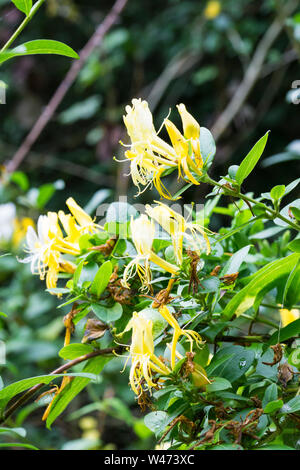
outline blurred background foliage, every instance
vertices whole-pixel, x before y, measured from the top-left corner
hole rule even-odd
[[[118,141],[128,142],[122,120],[125,106],[136,96],[149,100],[157,130],[171,107],[174,122],[180,125],[175,104],[183,102],[200,123],[211,130],[218,142],[212,175],[224,175],[228,165],[238,164],[257,140],[270,128],[271,134],[261,165],[247,181],[246,191],[258,192],[268,190],[276,184],[286,184],[294,179],[299,170],[300,157],[298,88],[292,85],[295,80],[300,80],[300,5],[298,1],[268,0],[261,1],[233,0],[216,1],[176,0],[129,0],[120,20],[105,37],[103,43],[91,55],[54,116],[18,170],[9,177],[3,171],[0,189],[0,204],[13,204],[0,209],[1,222],[0,233],[1,248],[15,255],[0,257],[1,309],[8,317],[0,316],[0,337],[7,345],[7,362],[2,371],[6,382],[50,372],[59,363],[57,352],[63,344],[62,316],[68,309],[56,310],[57,299],[44,292],[39,280],[31,275],[29,267],[16,261],[26,228],[42,211],[64,209],[66,197],[73,196],[83,207],[96,197],[89,207],[91,211],[102,201],[108,202],[126,194],[131,202],[148,202],[158,197],[155,191],[148,191],[135,201],[127,164],[118,164],[112,157],[123,158],[124,149]],[[40,402],[28,405],[16,415],[15,427],[25,426],[31,443],[41,448],[153,448],[153,437],[143,423],[142,415],[127,384],[127,376],[119,373],[122,360],[109,362],[99,384],[92,384],[70,405],[68,415],[59,419],[51,431],[46,430],[41,422]],[[14,155],[69,69],[70,61],[63,57],[40,56],[19,58],[2,66],[0,79],[7,84],[7,105],[1,105],[0,140],[1,165],[5,165]],[[79,52],[108,12],[112,2],[91,0],[48,0],[22,35],[22,42],[38,37],[64,41]],[[21,14],[9,0],[0,0],[0,43],[5,43],[22,19]],[[253,78],[253,61],[258,53],[254,80],[227,125],[220,131],[220,120],[228,110],[228,105],[245,90]],[[187,201],[203,202],[208,189],[202,185],[184,193]],[[229,218],[218,213],[213,229],[227,223]],[[278,31],[271,43],[266,44],[266,39],[276,24]],[[175,176],[171,192],[178,188]],[[9,442],[13,435],[9,434],[4,439]],[[25,443],[27,437],[18,436]]]

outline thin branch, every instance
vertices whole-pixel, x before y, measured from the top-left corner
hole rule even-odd
[[[46,0],[38,0],[32,7],[30,12],[25,18],[17,29],[6,43],[2,48],[0,52],[1,53],[7,50],[13,42],[14,42],[34,16],[45,1]]]
[[[275,19],[266,32],[259,43],[244,76],[233,97],[224,111],[218,118],[212,128],[212,133],[217,141],[231,123],[242,107],[256,82],[259,79],[265,59],[270,48],[281,32],[284,26],[284,19],[282,17]],[[294,9],[297,3],[293,0],[286,5],[284,11],[285,19]]]
[[[111,354],[115,351],[116,352],[122,352],[124,348],[119,347],[117,348],[109,348],[98,350],[88,354],[79,357],[59,367],[50,373],[49,375],[53,375],[60,374],[74,366],[95,357],[102,355],[107,355]],[[46,384],[41,383],[32,387],[23,394],[3,415],[3,416],[0,420],[0,424],[4,423],[8,418],[10,416],[21,406],[25,403],[41,388]]]
[[[53,116],[57,108],[76,79],[80,71],[87,60],[96,47],[99,47],[105,35],[117,21],[128,0],[117,0],[112,8],[104,20],[98,27],[95,32],[80,53],[80,60],[74,61],[69,71],[55,92],[53,96],[32,129],[23,142],[18,150],[10,161],[6,165],[7,172],[12,172],[16,170],[22,162],[46,126]]]

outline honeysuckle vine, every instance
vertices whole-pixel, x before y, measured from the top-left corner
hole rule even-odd
[[[71,197],[65,202],[69,212],[64,209],[40,215],[35,229],[30,223],[24,246],[26,256],[18,260],[30,264],[31,272],[46,281],[47,291],[59,299],[58,309],[71,309],[64,317],[65,341],[58,355],[65,360],[74,359],[55,370],[40,382],[33,378],[32,387],[16,400],[16,390],[25,390],[28,382],[6,387],[0,391],[3,422],[45,385],[47,390],[37,398],[47,404],[42,419],[50,426],[79,392],[113,359],[123,361],[119,372],[128,377],[128,385],[145,415],[145,424],[172,449],[212,449],[220,447],[253,449],[264,448],[270,443],[286,446],[284,433],[278,429],[278,420],[285,421],[289,429],[299,423],[300,400],[298,378],[299,361],[300,299],[299,200],[294,200],[282,209],[282,199],[296,189],[299,179],[286,186],[280,184],[257,198],[241,191],[242,183],[255,168],[267,144],[268,132],[257,142],[239,165],[233,165],[218,182],[208,175],[216,150],[214,140],[209,130],[201,126],[182,102],[177,107],[182,123],[182,132],[174,125],[172,109],[157,131],[147,102],[139,98],[125,107],[124,122],[130,142],[123,143],[125,159],[130,161],[130,174],[138,195],[152,188],[162,198],[146,205],[143,213],[124,202],[112,202],[101,225]],[[172,201],[179,202],[187,188],[203,184],[214,187],[200,212],[196,205],[191,206],[189,217],[172,208]],[[209,228],[212,214],[224,213],[231,217],[231,227],[222,227],[217,234]],[[85,364],[77,377],[65,373],[59,386],[51,382],[76,364]],[[174,175],[187,184],[174,195],[167,187]],[[230,196],[228,207],[218,206],[222,196]],[[266,240],[283,231],[271,244]],[[160,137],[163,127],[168,140]]]

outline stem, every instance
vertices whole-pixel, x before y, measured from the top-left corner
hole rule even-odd
[[[17,38],[34,16],[38,10],[42,5],[45,1],[46,0],[38,0],[33,6],[28,14],[20,25],[14,33],[2,48],[0,52],[1,53],[7,50],[10,46]]]
[[[80,363],[88,360],[97,356],[111,354],[115,351],[116,352],[123,352],[122,346],[117,348],[109,348],[98,350],[88,354],[79,357],[59,367],[50,373],[49,375],[59,374]],[[13,414],[15,410],[16,410],[25,403],[41,388],[46,384],[41,383],[34,386],[24,393],[8,410],[4,413],[2,418],[0,418],[0,424],[4,423],[7,419],[7,418]]]
[[[231,190],[220,183],[217,182],[211,178],[207,175],[205,175],[205,177],[204,182],[213,186],[215,186],[219,187],[223,190],[225,195],[229,195],[243,200],[247,203],[257,204],[258,203],[259,202],[254,199],[241,193],[240,191]],[[300,226],[297,224],[292,222],[278,212],[272,209],[265,204],[260,202],[259,203],[263,206],[264,206],[265,211],[269,212],[272,216],[273,220],[274,218],[278,218],[280,219],[286,223],[292,228],[298,231],[300,231]]]

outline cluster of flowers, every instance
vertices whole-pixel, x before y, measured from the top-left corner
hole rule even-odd
[[[21,262],[31,264],[31,270],[32,274],[39,274],[42,281],[46,276],[46,285],[48,289],[52,289],[56,287],[59,272],[74,273],[76,266],[73,262],[67,259],[64,255],[71,255],[75,256],[80,254],[79,240],[82,235],[88,233],[92,234],[101,229],[86,212],[77,204],[73,198],[69,198],[66,202],[71,214],[65,214],[62,210],[57,213],[53,212],[49,212],[45,215],[39,216],[37,224],[37,234],[33,227],[29,225],[26,236],[26,244],[25,251],[29,254]]]
[[[161,178],[166,170],[174,169],[178,169],[178,176],[193,184],[198,185],[199,183],[193,174],[200,176],[202,175],[203,162],[200,150],[200,125],[186,109],[185,105],[181,104],[177,106],[182,122],[184,134],[182,134],[172,122],[166,118],[161,127],[165,126],[171,141],[172,146],[158,136],[153,123],[153,118],[147,102],[140,99],[132,99],[132,108],[128,105],[126,109],[127,114],[124,117],[124,122],[131,140],[130,149],[125,152],[126,159],[130,160],[130,171],[133,182],[139,189],[139,194],[144,191],[150,186],[154,185],[161,196],[167,199],[173,199],[169,192],[162,183]]]

